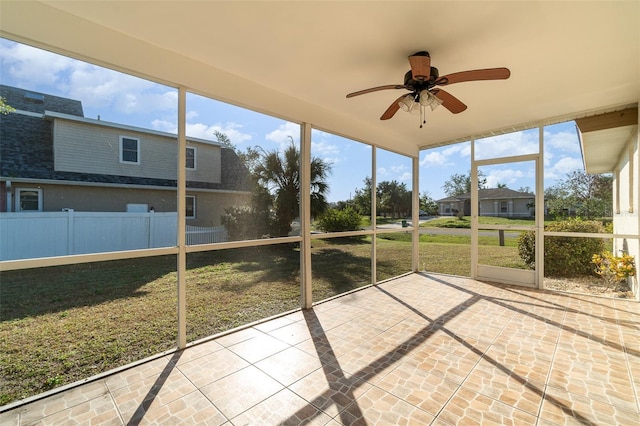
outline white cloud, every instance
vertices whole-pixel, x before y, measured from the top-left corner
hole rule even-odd
[[[2,40],[0,43],[0,56],[2,63],[2,71],[7,73],[10,77],[25,88],[39,91],[42,86],[67,86],[60,74],[83,64],[69,58],[38,49],[29,46],[16,43],[10,41]]]
[[[496,188],[498,184],[505,184],[510,187],[517,183],[518,179],[525,177],[525,173],[521,170],[509,169],[494,169],[489,171],[486,177],[487,181],[487,188]]]
[[[448,158],[443,152],[434,151],[426,153],[420,161],[420,167],[427,167],[438,166],[442,167],[455,164],[449,161],[448,162]]]
[[[334,165],[344,160],[340,155],[341,153],[337,146],[326,141],[314,142],[312,137],[311,149],[312,155],[321,159],[325,162]]]
[[[382,181],[392,181],[394,180],[400,182],[411,182],[412,176],[412,172],[404,165],[393,165],[388,167],[379,167],[377,170],[377,179],[378,183]]]
[[[175,122],[170,121],[166,120],[157,119],[152,121],[152,128],[155,130],[171,133],[177,133],[177,126]]]
[[[477,159],[481,159],[496,158],[537,153],[539,146],[537,132],[515,132],[507,134],[495,136],[476,141],[475,148],[475,154]]]
[[[271,141],[275,142],[279,144],[279,149],[281,150],[285,148],[290,144],[292,139],[294,144],[298,145],[300,140],[300,126],[295,123],[288,122],[280,125],[277,129],[270,132],[265,135],[265,139]]]
[[[406,173],[402,173],[397,179],[398,181],[403,182],[411,182],[412,177],[412,173],[408,172],[404,172]]]
[[[470,157],[470,143],[459,143],[443,149],[442,153],[446,156],[451,156],[458,153],[460,157]]]
[[[457,159],[471,156],[470,155],[470,143],[460,143],[454,145],[442,148],[437,148],[426,150],[424,156],[419,162],[420,167],[439,167],[443,168],[452,166],[458,163]]]
[[[28,46],[3,40],[0,44],[0,56],[2,63],[2,72],[11,77],[12,82],[27,89],[43,91],[55,95],[81,100],[84,108],[102,110],[103,119],[115,121],[109,114],[109,110],[125,114],[140,113],[146,114],[161,111],[177,111],[177,90],[142,79]]]
[[[576,132],[563,131],[555,133],[545,132],[544,136],[545,136],[544,142],[545,146],[545,154],[550,151],[551,148],[561,152],[565,152],[573,154],[580,154],[581,152],[578,139]]]
[[[208,140],[217,140],[215,133],[217,131],[225,134],[234,145],[238,146],[243,143],[252,139],[250,134],[242,132],[242,125],[237,123],[228,122],[223,124],[218,123],[213,125],[202,123],[186,123],[186,132],[187,136],[197,138]],[[152,123],[154,129],[171,133],[177,133],[177,123],[172,121],[156,119]]]
[[[545,176],[545,180],[550,180],[565,179],[567,174],[575,170],[583,169],[583,163],[581,157],[572,157],[564,156],[553,164],[545,168],[544,172]]]

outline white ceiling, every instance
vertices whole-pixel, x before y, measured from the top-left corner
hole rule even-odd
[[[415,156],[420,148],[562,117],[572,118],[639,102],[640,92],[640,1],[563,2],[359,1],[346,2],[312,1],[281,2],[157,1],[1,1],[0,6],[0,35],[175,86],[181,85],[195,92],[297,122],[307,121],[319,128]],[[470,69],[507,67],[513,72],[509,80],[458,83],[445,89],[469,105],[467,110],[456,116],[443,108],[427,113],[427,124],[420,130],[418,117],[399,111],[392,120],[380,121],[379,116],[404,90],[387,90],[347,99],[346,93],[379,85],[403,83],[403,75],[409,68],[407,56],[421,50],[428,50],[441,75]]]

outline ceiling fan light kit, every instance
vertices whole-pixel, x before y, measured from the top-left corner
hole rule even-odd
[[[429,53],[425,51],[420,51],[408,57],[411,69],[404,75],[404,85],[389,85],[379,86],[350,93],[345,97],[349,98],[377,91],[393,89],[408,89],[411,93],[401,96],[392,103],[379,119],[384,120],[392,118],[399,109],[414,114],[419,114],[421,118],[420,128],[425,122],[425,108],[429,106],[432,111],[442,105],[452,113],[457,114],[465,110],[467,106],[454,96],[435,86],[443,86],[468,81],[493,80],[506,79],[510,77],[510,71],[506,68],[495,68],[464,71],[450,74],[440,77],[437,68],[431,66],[431,59]]]

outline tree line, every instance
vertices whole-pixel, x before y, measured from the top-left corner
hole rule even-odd
[[[569,216],[576,216],[585,219],[592,219],[612,216],[613,209],[613,177],[608,174],[589,174],[582,170],[576,170],[566,174],[564,179],[545,189],[544,197],[546,210],[546,214],[554,218],[561,218]],[[454,174],[444,183],[442,188],[446,195],[450,197],[471,193],[471,172],[466,174]],[[421,198],[421,208],[425,205],[437,208],[437,204],[426,192]],[[478,189],[488,189],[486,176],[479,169],[478,174]],[[534,193],[529,187],[519,187],[518,192]],[[497,183],[497,188],[507,188],[506,184]]]
[[[235,152],[245,170],[252,199],[247,205],[226,208],[222,221],[233,239],[247,239],[265,236],[286,236],[291,232],[292,224],[300,215],[300,152],[290,136],[290,143],[281,151],[277,149],[267,151],[260,147],[248,147],[244,152],[235,148],[226,135],[220,132],[215,132],[218,142]],[[547,213],[555,217],[574,215],[586,218],[609,216],[612,211],[612,177],[608,175],[590,175],[582,171],[575,171],[568,174],[566,179],[545,190],[545,201]],[[412,192],[405,183],[392,180],[379,182],[376,186],[376,213],[382,217],[401,218],[412,216]],[[311,215],[315,218],[321,218],[330,208],[327,198],[329,187],[328,179],[331,173],[331,164],[317,157],[311,157]],[[348,209],[351,215],[371,216],[371,197],[373,189],[372,178],[366,177],[361,188],[356,188],[354,196],[350,199],[336,203],[332,209],[340,211]],[[441,187],[448,196],[455,196],[471,192],[471,172],[464,174],[453,174]],[[438,203],[425,190],[419,197],[421,214],[438,215]],[[487,189],[487,177],[478,171],[478,189]],[[530,188],[526,187],[518,190],[531,193]],[[355,223],[351,217],[350,223]]]

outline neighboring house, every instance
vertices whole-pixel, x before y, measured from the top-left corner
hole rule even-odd
[[[479,209],[479,216],[516,217],[532,217],[534,214],[534,207],[535,195],[530,193],[517,191],[506,188],[478,189]],[[459,212],[468,217],[471,213],[471,193],[466,193],[461,195],[444,198],[436,201],[439,207],[439,214],[443,216],[456,216]]]
[[[0,212],[57,211],[63,210],[114,212],[137,211],[175,212],[177,203],[177,135],[84,117],[82,105],[80,101],[30,91],[18,88],[0,85],[0,94],[16,111],[0,117]],[[233,150],[213,141],[187,137],[187,182],[186,211],[188,225],[209,226],[219,225],[225,208],[243,203],[250,198],[247,171]]]

